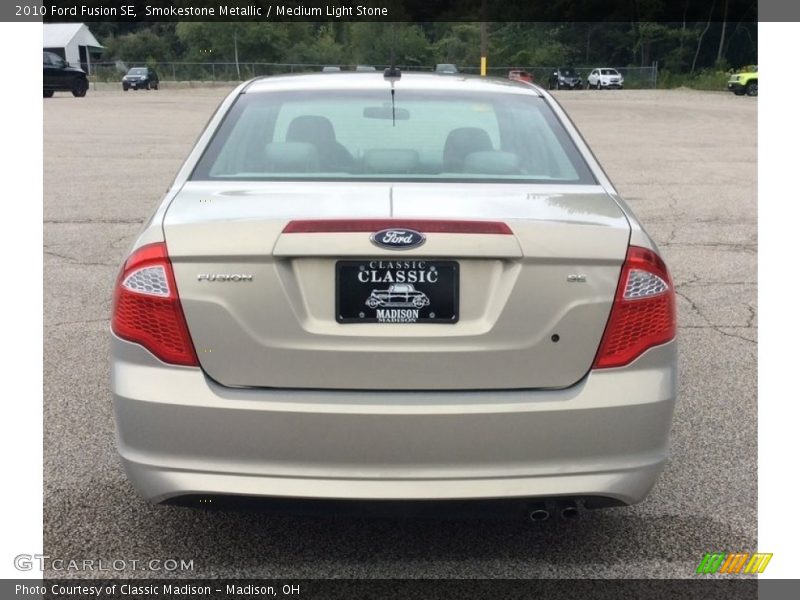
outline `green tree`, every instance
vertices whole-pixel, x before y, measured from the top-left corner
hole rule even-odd
[[[350,24],[349,40],[350,44],[350,59],[355,63],[360,63],[382,65],[389,63],[393,52],[396,64],[401,65],[421,66],[430,64],[432,59],[430,44],[423,31],[419,26],[413,24],[397,23],[358,22]]]
[[[439,33],[439,39],[433,43],[434,63],[452,63],[462,66],[478,66],[480,62],[480,28],[478,23],[465,23],[446,24]],[[490,40],[494,39],[490,33]]]
[[[119,60],[131,62],[152,62],[168,60],[174,57],[173,44],[174,40],[167,36],[157,34],[153,29],[143,29],[138,31],[105,38],[102,42],[105,47],[103,54],[103,61]]]
[[[192,61],[227,62],[234,62],[237,54],[240,62],[282,62],[285,57],[288,43],[289,31],[285,25],[279,23],[235,22],[179,22],[176,27],[176,33],[184,48],[184,59]]]

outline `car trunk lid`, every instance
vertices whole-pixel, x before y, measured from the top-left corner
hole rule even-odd
[[[566,387],[581,379],[590,368],[609,314],[631,227],[617,204],[598,186],[550,186],[515,184],[280,183],[188,182],[173,201],[164,219],[165,236],[187,322],[202,368],[213,379],[226,386],[358,389],[493,389]],[[436,291],[419,283],[410,291],[407,285],[411,272],[428,273],[431,267],[442,273],[453,268],[457,281],[449,283],[457,318],[437,321],[428,304],[415,308],[413,293],[431,295]],[[376,246],[369,236],[386,223],[419,230],[427,237],[423,245],[403,251]],[[379,307],[389,315],[417,314],[414,324],[391,319],[376,323],[367,302],[374,291],[385,306]],[[356,231],[332,227],[309,231],[289,224],[310,221],[359,223]],[[358,297],[352,320],[343,320],[339,302],[344,296],[336,283]],[[495,223],[508,229],[463,231],[462,223]],[[348,281],[337,280],[337,270],[351,268]],[[362,286],[357,280],[360,267],[369,272]],[[429,226],[431,222],[457,223],[455,228]],[[385,267],[400,262],[414,267]]]

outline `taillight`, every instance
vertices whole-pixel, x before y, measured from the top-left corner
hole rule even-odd
[[[154,243],[139,248],[125,262],[115,285],[111,323],[112,331],[119,337],[142,345],[163,362],[189,366],[198,366],[198,360],[188,330],[178,295],[171,263],[164,243]]]
[[[671,341],[676,335],[675,295],[667,268],[659,256],[646,248],[630,246],[623,266],[610,316],[593,367],[600,368],[618,367],[628,364],[649,348]]]

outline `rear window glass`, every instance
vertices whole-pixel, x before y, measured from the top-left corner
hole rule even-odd
[[[563,127],[543,99],[527,95],[477,93],[460,95],[397,90],[393,107],[388,85],[386,91],[257,92],[240,96],[219,127],[191,177],[196,180],[411,180],[594,183],[591,173]]]

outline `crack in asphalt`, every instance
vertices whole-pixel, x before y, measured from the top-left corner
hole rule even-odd
[[[52,323],[45,323],[45,327],[54,327],[66,325],[80,325],[94,323],[103,322],[107,322],[111,320],[107,317],[104,318],[94,319],[79,320],[75,321],[67,321]]]
[[[708,325],[679,325],[679,328],[686,329],[714,329],[720,326]],[[723,327],[726,329],[758,329],[757,327],[745,325],[729,325]]]
[[[49,250],[43,250],[43,254],[64,260],[73,264],[84,266],[95,266],[114,267],[119,266],[115,263],[109,263],[89,261],[84,261],[74,257]]]
[[[44,219],[42,223],[49,224],[142,224],[145,220],[141,218],[135,219]]]
[[[124,235],[114,240],[110,243],[110,247],[114,249],[120,249],[122,245],[130,245],[134,236],[132,235]]]
[[[691,219],[691,224],[720,224],[729,225],[733,224],[750,225],[757,225],[757,219],[747,219],[741,218],[731,219],[723,217],[711,217],[707,218],[701,217]],[[667,218],[659,216],[654,216],[647,219],[647,223],[671,223],[675,220],[672,218]],[[685,215],[685,212],[681,213]]]
[[[696,275],[694,278],[680,283],[675,283],[674,287],[676,292],[683,287],[692,285],[701,281]],[[704,286],[710,282],[703,282]]]
[[[701,281],[698,279],[693,279],[693,280],[674,285],[676,289],[687,286],[698,284],[705,286],[739,285],[743,285],[754,286],[758,285],[758,281],[705,281],[707,280]]]
[[[670,189],[666,186],[658,184],[666,195],[668,199],[668,202],[674,213],[675,218],[672,222],[672,228],[664,245],[669,245],[673,243],[677,234],[678,227],[678,223],[682,221],[681,217],[685,217],[687,212],[679,207],[677,198],[672,194]]]
[[[700,309],[693,299],[679,290],[677,285],[675,291],[676,295],[681,297],[689,303],[692,310],[706,322],[707,326],[684,326],[684,328],[697,328],[702,329],[704,328],[711,329],[723,335],[739,339],[747,342],[751,344],[758,344],[753,340],[743,336],[723,330],[723,329],[757,329],[751,325],[755,317],[755,311],[752,306],[746,305],[750,312],[750,316],[748,322],[745,326],[721,325],[714,324]]]
[[[681,247],[696,247],[719,248],[728,248],[753,254],[757,254],[757,244],[753,243],[712,242],[672,242],[668,240],[668,241],[660,245],[664,247],[670,247],[674,246]]]

